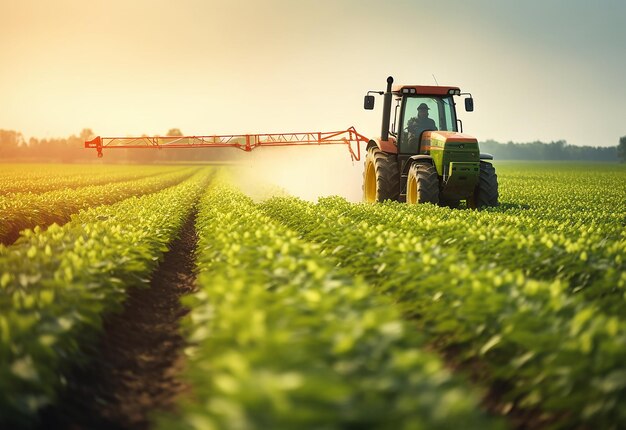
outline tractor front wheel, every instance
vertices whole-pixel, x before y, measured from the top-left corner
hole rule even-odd
[[[365,159],[365,164],[363,188],[364,202],[382,202],[385,200],[398,200],[399,194],[400,175],[398,165],[394,155],[385,153],[376,147],[371,147],[367,152]]]
[[[408,171],[406,200],[408,204],[425,203],[439,204],[439,183],[437,171],[433,165],[420,163],[413,163]]]
[[[467,201],[468,207],[475,209],[479,209],[485,207],[493,207],[498,206],[498,199],[499,195],[498,190],[498,183],[495,169],[491,163],[480,161],[480,171],[478,184],[477,184],[473,194]]]

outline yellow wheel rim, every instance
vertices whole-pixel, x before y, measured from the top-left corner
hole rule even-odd
[[[417,202],[417,182],[415,177],[411,175],[409,175],[407,186],[407,192],[406,199],[407,203],[412,204],[416,204]]]
[[[365,189],[364,196],[366,202],[373,202],[377,201],[377,184],[374,163],[368,162],[366,166],[365,177]]]

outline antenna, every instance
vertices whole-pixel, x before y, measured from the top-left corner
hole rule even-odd
[[[439,86],[438,82],[434,74],[432,74],[433,79],[434,79],[437,86]]]

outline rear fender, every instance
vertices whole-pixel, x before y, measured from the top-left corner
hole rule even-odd
[[[367,146],[367,150],[373,147],[377,147],[379,149],[384,152],[389,153],[397,154],[398,151],[396,138],[389,136],[389,140],[385,141],[380,138],[377,138],[370,140]]]
[[[481,160],[493,160],[494,158],[492,154],[486,153],[480,153],[479,158]]]

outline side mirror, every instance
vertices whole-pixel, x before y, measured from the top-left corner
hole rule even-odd
[[[474,108],[473,98],[470,97],[465,99],[465,109],[467,112],[471,112],[475,109]]]
[[[374,109],[375,101],[375,97],[371,95],[366,95],[364,98],[364,109],[368,110],[372,110]]]

